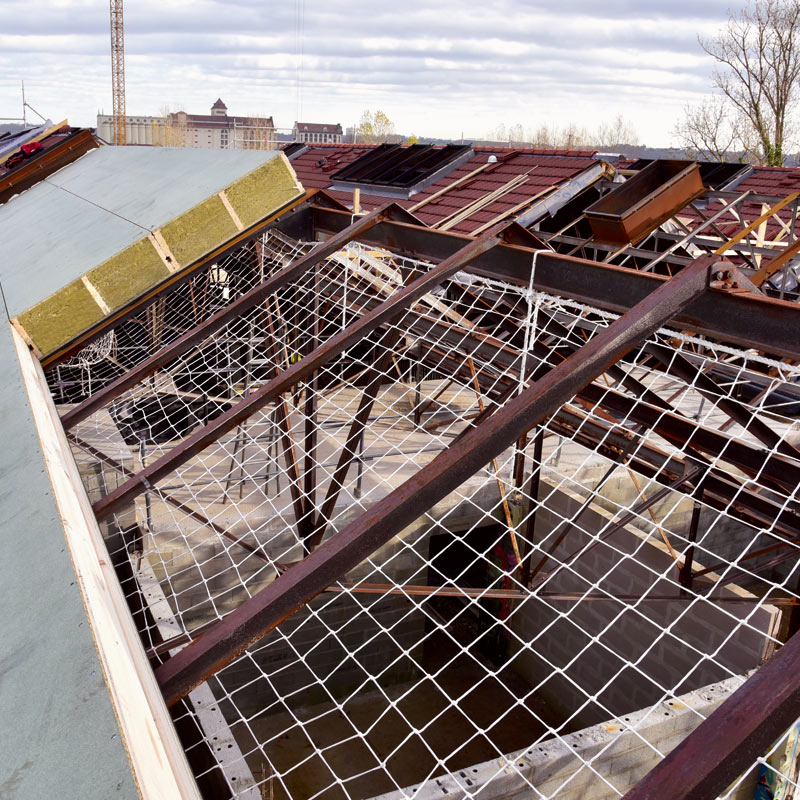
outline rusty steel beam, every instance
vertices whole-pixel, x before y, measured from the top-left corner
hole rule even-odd
[[[375,211],[355,222],[246,293],[171,343],[137,365],[64,414],[61,418],[64,429],[68,430],[138,383],[186,352],[225,325],[256,306],[280,288],[304,275],[313,267],[352,240],[360,238],[371,228],[384,219],[386,214],[391,212],[389,207]]]
[[[428,464],[415,475],[306,557],[222,620],[197,641],[159,667],[155,674],[169,706],[175,703],[326,588],[338,580],[504,450],[567,402],[573,395],[706,291],[715,257],[704,257],[694,262],[562,362]]]
[[[780,736],[785,733],[800,715],[800,636],[795,635],[772,657],[624,796],[623,800],[685,800],[689,798],[715,798],[743,773],[754,767],[757,759],[765,754]]]
[[[762,481],[771,481],[782,494],[791,494],[800,482],[800,464],[782,456],[763,450],[739,439],[709,428],[696,425],[693,420],[661,408],[656,408],[609,388],[596,386],[588,386],[580,392],[580,397],[590,406],[598,406],[653,430],[676,446],[684,448],[688,442],[692,449],[724,460],[752,476],[758,475]]]
[[[317,468],[315,456],[318,444],[318,414],[317,391],[318,384],[316,372],[312,372],[306,378],[304,388],[303,474],[302,486],[303,500],[307,514],[303,520],[298,520],[298,532],[303,542],[303,548],[307,549],[306,539],[313,533],[315,526],[315,516],[317,484]],[[309,336],[304,349],[304,358],[319,347],[319,315],[320,311],[319,294],[319,278],[318,271],[315,267],[310,312],[306,320],[301,321]]]
[[[308,542],[309,549],[314,550],[322,540],[345,480],[349,468],[363,435],[379,390],[385,379],[384,371],[391,357],[394,344],[400,339],[401,331],[393,331],[394,336],[386,350],[375,365],[369,368],[375,373],[361,394],[358,408],[352,420],[344,446],[340,452],[336,467],[330,479],[323,504],[318,514]]]
[[[649,342],[643,349],[654,356],[663,366],[666,374],[675,375],[694,387],[703,396],[718,407],[734,421],[758,439],[761,443],[783,455],[800,460],[800,451],[776,434],[774,430],[756,416],[754,410],[750,411],[741,404],[723,395],[714,380],[703,372],[675,349]]]
[[[109,514],[132,500],[148,488],[183,464],[261,408],[310,375],[330,360],[383,325],[390,323],[423,295],[430,291],[482,253],[497,245],[501,240],[502,228],[489,230],[477,240],[472,240],[453,256],[401,289],[300,360],[293,364],[250,395],[188,437],[174,448],[95,503],[92,507],[98,516]]]
[[[697,299],[673,319],[673,323],[687,330],[800,361],[800,338],[795,334],[800,327],[800,306],[795,303],[748,294],[714,290]],[[538,290],[573,299],[610,311],[625,312],[670,278],[637,270],[549,252],[540,252],[537,258],[533,287]],[[449,256],[470,240],[468,236],[421,227],[398,221],[386,220],[360,239],[363,243],[403,254],[435,261]],[[503,245],[473,261],[467,271],[512,282],[527,287],[530,281],[533,249],[527,247]],[[318,234],[336,233],[349,224],[351,213],[311,206],[312,223]]]
[[[800,535],[800,519],[789,510],[737,483],[720,471],[709,467],[708,479],[711,489],[707,501],[710,506],[721,509],[748,524],[760,527],[773,525],[787,535]],[[627,387],[640,393],[639,400],[675,412],[667,402],[644,387],[618,367],[612,367],[606,372]],[[642,459],[634,458],[630,463],[637,471],[680,492],[686,493],[679,479],[688,467],[683,462],[676,473],[668,475],[664,469],[648,470]],[[737,448],[743,446],[752,473],[757,474],[754,465],[762,463],[768,454],[758,450],[747,444],[736,441]],[[452,373],[467,381],[471,378],[465,367],[443,352],[442,356]],[[583,445],[601,450],[609,432],[604,430]],[[677,413],[677,418],[688,426],[685,431],[686,441],[693,441],[693,431],[701,426]],[[709,450],[715,457],[724,456],[732,440],[726,437],[718,441],[717,449]],[[517,384],[498,376],[492,385],[509,387],[509,397],[517,390]],[[630,437],[616,449],[605,454],[615,461],[632,441]],[[534,343],[535,352],[552,365],[551,354],[545,346]],[[543,328],[553,325],[559,335],[564,336],[566,331],[561,324],[549,317]],[[578,427],[580,437],[587,438],[592,424],[586,421]],[[701,454],[688,447],[689,452],[696,460],[707,463]],[[555,416],[551,424],[557,426],[564,413],[563,408]],[[640,453],[648,447],[640,442],[636,452]],[[462,341],[462,350],[473,353],[472,346],[465,347]],[[586,401],[586,405],[595,409],[598,404]],[[489,339],[483,338],[478,346],[485,346]],[[445,334],[437,333],[437,341],[445,338]],[[564,354],[553,352],[560,360]],[[492,363],[496,358],[492,355],[487,358]],[[410,328],[416,330],[416,323],[412,322]],[[488,410],[480,419],[490,416]],[[662,454],[661,459],[669,460],[668,456]],[[488,390],[489,397],[497,393]],[[530,573],[530,564],[526,561],[526,567]],[[614,392],[613,397],[624,397]],[[640,416],[634,409],[633,416]],[[662,430],[668,430],[668,422]],[[473,330],[467,338],[472,339]],[[626,402],[637,402],[624,398]],[[628,410],[624,416],[632,415]]]
[[[274,413],[277,426],[280,431],[280,440],[284,455],[288,477],[289,489],[294,511],[298,538],[302,539],[303,524],[307,514],[306,498],[300,491],[300,478],[294,440],[291,434],[289,405],[285,397],[281,396],[276,402]],[[271,355],[275,368],[275,374],[280,374],[281,359],[273,319],[273,314],[268,297],[265,302],[265,312],[268,330],[273,340],[273,346]],[[277,296],[273,298],[277,310],[279,309]]]
[[[652,406],[643,402],[644,397],[631,398],[614,389],[588,386],[577,394],[578,402],[606,417],[610,411],[629,419],[681,446],[688,442],[686,449],[694,460],[705,461],[700,449],[693,447],[696,441],[702,443],[702,450],[714,457],[730,461],[754,476],[764,471],[765,480],[773,480],[783,475],[784,484],[792,485],[793,480],[800,480],[797,466],[771,453],[760,450],[748,443],[703,427],[674,411],[665,400],[649,392],[647,396],[652,398]],[[708,476],[709,494],[707,500],[712,507],[725,510],[748,524],[758,527],[772,526],[790,536],[800,535],[800,519],[794,512],[740,484],[719,469],[710,469]],[[500,375],[495,375],[491,383],[495,388],[504,387],[502,392],[487,391],[493,403],[473,421],[478,424],[518,391],[518,383]],[[599,430],[596,437],[587,436],[597,426],[586,419],[569,431],[569,435],[586,446],[597,450],[608,435],[608,429]],[[472,380],[466,366],[450,354],[432,347],[432,351],[441,357],[441,364],[465,382]],[[666,478],[661,468],[650,471],[640,458],[633,458],[632,464],[638,472],[661,482]],[[552,351],[535,341],[533,350],[550,366],[555,364]],[[638,389],[640,384],[629,379],[626,373],[613,367],[606,372],[618,380],[625,378],[624,386]],[[556,427],[570,416],[562,408],[553,418],[551,425]],[[628,438],[619,447],[604,454],[613,460],[626,447]],[[462,340],[461,351],[465,353],[479,352],[473,349],[474,341],[468,348]],[[499,351],[492,350],[486,359],[493,364]],[[477,343],[476,348],[489,347],[488,340],[482,339]],[[466,429],[459,434],[454,443],[468,433]],[[409,328],[417,332],[417,323],[412,321]],[[786,488],[776,484],[777,489],[784,495]],[[640,443],[637,454],[648,448]],[[662,455],[659,463],[669,460],[667,455]],[[437,333],[437,341],[445,335]],[[461,339],[473,339],[471,334]],[[682,465],[675,476],[684,470]]]
[[[656,432],[679,447],[689,442],[689,449],[728,461],[752,476],[759,475],[774,489],[784,494],[800,482],[800,466],[796,462],[770,452],[761,450],[745,441],[699,425],[676,411],[667,401],[648,389],[615,364],[606,372],[621,385],[637,392],[639,398],[632,398],[615,389],[591,385],[578,392],[578,398],[589,408],[601,408],[606,412],[611,411]],[[459,349],[465,353],[480,353],[486,362],[512,365],[518,356],[511,350],[501,358],[502,343],[494,344],[491,337],[485,336],[479,339],[474,331],[462,332]],[[564,357],[539,342],[533,342],[533,352],[546,363],[551,365]],[[770,448],[775,447],[773,437],[764,432],[765,425],[759,421],[757,428]],[[563,336],[567,333],[560,323],[550,317],[544,327],[554,325],[558,333]],[[469,374],[456,363],[450,367],[466,381],[471,379]],[[512,393],[515,385],[498,376],[495,382],[507,386]],[[434,326],[437,331],[436,341],[445,341],[448,335],[439,331],[443,326]],[[412,321],[409,329],[419,332],[417,321]],[[491,413],[491,409],[487,409],[476,422]],[[574,348],[577,344],[567,340],[568,347]],[[686,373],[687,381],[693,377]],[[763,497],[757,500],[763,505]]]
[[[243,549],[250,554],[269,564],[273,563],[266,555],[261,547],[257,547],[245,541],[244,538],[236,535],[209,519],[199,512],[166,492],[159,492],[160,499],[211,530],[215,533],[229,540]],[[135,473],[100,450],[72,433],[68,433],[67,437],[70,442],[95,458],[118,472],[126,478],[131,476]]]
[[[373,594],[386,595],[403,595],[428,598],[443,597],[528,600],[531,596],[529,592],[520,590],[489,588],[465,588],[453,585],[433,585],[385,584],[361,582],[342,582],[335,585],[328,586],[325,591],[335,593]]]
[[[531,594],[531,598],[555,602],[563,601],[580,603],[587,602],[615,602],[637,604],[644,602],[680,602],[693,601],[699,599],[697,595],[689,593],[669,595],[633,594],[613,594],[602,591],[585,593],[581,592],[537,592]],[[762,601],[756,597],[724,596],[720,597],[705,598],[709,603],[718,604],[746,604],[757,605]],[[792,608],[800,607],[796,598],[769,598],[770,605]]]
[[[563,601],[572,602],[616,602],[637,604],[641,602],[682,602],[698,599],[698,595],[686,594],[652,594],[648,593],[630,594],[608,592],[602,590],[591,592],[558,592],[534,591],[520,589],[468,588],[452,585],[435,585],[383,584],[360,582],[342,582],[327,588],[325,592],[388,595],[400,595],[429,598],[444,597],[488,599]],[[755,605],[761,602],[757,597],[722,596],[724,597],[702,598],[713,604],[748,604]],[[770,598],[769,603],[776,606],[793,607],[800,605],[795,598]]]
[[[290,426],[290,413],[288,403],[284,397],[280,397],[276,403],[274,412],[277,426],[280,432],[279,439],[283,450],[289,487],[296,523],[298,539],[302,540],[305,522],[309,514],[305,498],[301,490],[301,479],[298,467],[298,461]]]
[[[671,409],[668,403],[656,395],[652,398],[655,408],[643,403],[641,398],[631,398],[613,389],[590,386],[577,393],[578,402],[613,421],[612,411],[664,436],[679,445],[699,439],[708,455],[737,463],[752,475],[758,475],[772,455],[738,439],[723,435],[718,438],[716,430],[703,428],[694,421],[675,412],[667,416],[656,412],[658,408]],[[740,484],[719,469],[709,469],[707,503],[717,509],[724,509],[747,524],[761,527],[774,525],[775,529],[791,536],[800,535],[800,519],[794,512]],[[518,383],[502,375],[495,375],[487,393],[493,403],[472,422],[479,424],[518,391]],[[600,451],[609,433],[607,429],[598,430],[596,438],[587,434],[596,428],[595,423],[585,419],[566,434],[585,446]],[[465,382],[471,380],[467,367],[452,355],[431,346],[440,359],[436,366],[443,366]],[[636,471],[660,482],[669,483],[662,466],[650,471],[644,461],[637,457],[630,462]],[[790,483],[795,478],[800,479],[792,470],[797,470],[793,464],[778,457],[774,463],[766,464],[766,472],[779,477],[785,465],[789,467],[785,480]],[[534,341],[534,351],[553,367],[553,352]],[[562,408],[553,418],[551,425],[556,428],[572,418]],[[616,448],[605,448],[604,455],[613,460],[627,445],[629,437]],[[624,377],[626,387],[635,388],[622,369],[618,375],[613,366],[606,372],[619,380]],[[691,444],[685,447],[694,460],[705,461],[702,452]],[[656,452],[653,447],[640,443],[636,451],[639,455],[646,450]],[[462,340],[461,351],[465,353],[479,352],[469,347]],[[659,454],[658,464],[664,465],[670,458],[665,454]],[[493,363],[499,351],[492,350],[486,359]],[[477,348],[490,346],[485,338],[478,341]],[[466,427],[455,439],[454,444],[470,430]],[[410,329],[418,332],[417,323],[412,320]],[[682,462],[674,477],[685,469]],[[445,335],[437,333],[437,341]],[[542,372],[538,368],[533,377]],[[471,334],[461,339],[472,339]],[[495,390],[504,387],[501,393]]]

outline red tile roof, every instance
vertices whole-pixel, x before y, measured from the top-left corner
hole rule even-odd
[[[791,168],[787,167],[774,167],[758,166],[753,168],[753,172],[748,176],[736,187],[736,191],[749,191],[770,196],[783,197],[795,191],[800,190],[800,167]]]
[[[497,155],[518,152],[523,152],[527,154],[551,156],[566,156],[590,158],[598,152],[596,149],[570,149],[548,148],[524,148],[480,146],[474,146],[473,149],[477,152],[493,153]]]
[[[448,216],[466,208],[469,204],[502,188],[518,175],[524,177],[526,181],[451,228],[454,232],[469,233],[489,222],[504,212],[534,198],[554,186],[575,176],[596,162],[589,156],[554,155],[547,151],[511,151],[500,152],[497,163],[491,164],[475,176],[414,212],[426,225],[434,225],[443,221]],[[410,208],[441,189],[468,175],[487,162],[488,157],[485,151],[479,150],[473,158],[402,204]]]
[[[452,214],[466,209],[469,204],[501,188],[516,176],[525,176],[525,182],[451,228],[454,232],[470,233],[510,209],[534,198],[549,188],[573,177],[597,162],[591,156],[594,151],[526,149],[477,147],[473,157],[409,199],[397,200],[400,205],[410,208],[487,164],[491,155],[497,156],[497,162],[487,166],[478,174],[414,212],[426,225],[436,224]],[[314,145],[292,162],[299,179],[305,188],[326,188],[331,185],[330,174],[364,154],[371,147],[363,145]],[[392,198],[362,193],[360,199],[362,209],[368,211],[387,203]],[[352,204],[352,192],[327,189],[329,193],[347,205]]]

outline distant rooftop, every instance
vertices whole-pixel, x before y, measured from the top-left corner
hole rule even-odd
[[[294,126],[296,129],[305,133],[326,133],[341,134],[343,133],[341,124],[323,123],[317,123],[295,122]]]

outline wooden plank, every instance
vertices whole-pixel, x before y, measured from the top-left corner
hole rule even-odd
[[[106,682],[137,786],[143,800],[200,800],[199,792],[138,635],[53,404],[40,366],[16,331],[12,329],[12,336],[69,551]]]
[[[501,213],[471,232],[471,235],[476,236],[510,216],[533,204],[533,203],[544,195],[548,194],[556,188],[556,183],[529,197],[524,200],[520,203]]]
[[[734,245],[743,239],[759,226],[763,222],[800,196],[800,192],[795,192],[786,197],[763,213],[759,217],[738,233],[723,245],[713,252],[719,256],[724,253]]]
[[[487,162],[476,169],[426,198],[412,206],[408,209],[410,213],[414,213],[421,208],[468,181],[476,176],[493,164],[499,162]]]

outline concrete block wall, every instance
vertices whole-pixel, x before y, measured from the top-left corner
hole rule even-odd
[[[548,701],[581,726],[597,723],[611,714],[619,715],[653,704],[670,691],[686,692],[757,667],[771,650],[769,638],[777,628],[779,612],[769,605],[755,610],[755,603],[732,603],[717,605],[703,601],[648,601],[634,606],[615,601],[544,601],[534,598],[520,605],[512,615],[510,624],[520,640],[512,665],[532,686],[540,686]],[[544,586],[547,591],[570,593],[601,589],[612,594],[676,596],[674,560],[661,542],[628,526],[580,557],[569,569],[563,569]],[[553,491],[537,515],[535,536],[541,543],[563,518],[570,518],[580,507],[580,499],[564,491]],[[608,522],[610,514],[594,507],[586,510],[555,553],[563,559],[588,544]],[[719,591],[727,597],[748,596],[733,586]],[[557,564],[551,560],[544,571],[552,571]],[[658,577],[668,573],[673,581]]]
[[[735,676],[724,681],[703,687],[671,701],[625,715],[556,739],[545,740],[523,750],[397,791],[381,795],[373,800],[402,800],[413,797],[417,800],[453,800],[477,796],[485,800],[539,800],[543,797],[561,800],[614,800],[630,789],[744,682],[745,676]],[[733,800],[749,800],[753,797],[754,775],[750,775],[731,796]]]
[[[376,690],[376,682],[384,687],[417,679],[420,673],[413,656],[424,633],[424,616],[412,611],[408,603],[396,595],[361,597],[364,604],[369,603],[369,611],[363,611],[358,598],[343,594],[332,601],[329,594],[317,599],[294,615],[250,650],[248,658],[239,659],[218,673],[217,678],[240,712],[251,714],[284,711],[286,706],[297,709],[329,701],[331,696],[342,697],[364,685],[365,690]]]
[[[697,543],[699,559],[712,563],[735,560],[745,553],[749,553],[775,544],[777,539],[760,533],[758,529],[725,515],[714,509],[704,507],[701,511],[698,527]],[[640,493],[626,468],[620,467],[605,482],[596,494],[595,503],[609,511],[615,511],[621,506],[630,506],[638,501]],[[691,498],[686,497],[676,502],[677,495],[671,494],[651,507],[652,515],[663,523],[666,529],[684,537],[689,532],[694,503]],[[607,462],[594,459],[577,468],[572,479],[586,490],[596,488],[608,469]],[[782,580],[794,570],[795,565],[792,560],[759,573],[764,578]],[[775,552],[770,552],[741,564],[746,569],[751,569],[772,559]],[[656,531],[656,526],[650,522],[650,512],[645,512],[644,519],[637,523],[640,528],[648,532]],[[638,478],[648,495],[657,491],[660,485],[648,490],[644,478]],[[682,549],[684,542],[682,538],[676,541],[677,549]],[[583,453],[582,448],[572,445],[578,452]]]
[[[279,696],[296,706],[311,705],[331,699],[326,691],[341,697],[371,678],[384,686],[416,679],[420,672],[412,657],[403,653],[422,646],[426,620],[402,595],[342,594],[337,598],[326,592],[289,618],[251,650],[250,658],[240,659],[220,673],[219,678],[226,692],[235,693],[237,707],[253,714],[273,706]],[[276,572],[262,561],[243,552],[206,530],[186,528],[182,540],[167,531],[157,535],[151,562],[182,625],[190,629],[234,608],[273,579]],[[424,584],[428,581],[429,537],[444,530],[463,530],[481,518],[480,506],[493,507],[497,501],[496,483],[486,480],[486,486],[479,486],[468,503],[453,495],[439,503],[344,577],[343,581]],[[290,525],[275,519],[254,534],[264,542],[264,550],[271,559],[287,561],[303,557]],[[355,510],[338,521],[339,528],[360,512]]]

